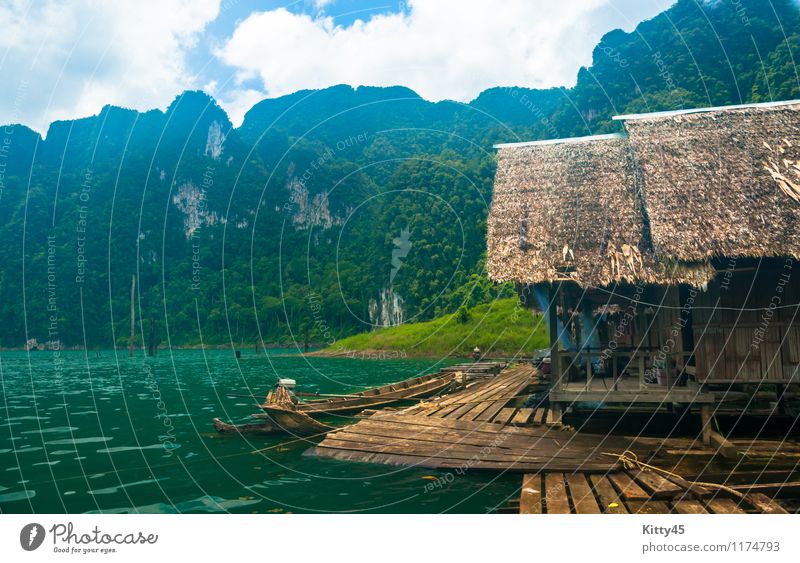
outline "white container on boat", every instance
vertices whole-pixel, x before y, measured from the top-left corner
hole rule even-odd
[[[289,390],[292,390],[296,388],[296,380],[287,378],[281,378],[277,381],[278,386],[283,387]]]

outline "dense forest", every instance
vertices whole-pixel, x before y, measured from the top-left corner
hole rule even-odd
[[[377,326],[427,320],[514,293],[512,289],[489,283],[484,272],[485,232],[494,167],[493,143],[586,135],[620,130],[611,117],[617,114],[799,98],[800,85],[794,57],[800,54],[800,16],[794,0],[683,0],[630,33],[612,31],[594,48],[592,65],[579,71],[575,87],[545,90],[503,86],[485,91],[469,104],[425,101],[409,89],[338,86],[261,101],[248,112],[241,127],[234,128],[223,110],[204,92],[184,92],[164,111],[142,112],[107,106],[96,117],[52,123],[44,139],[21,124],[0,128],[0,327],[0,347],[19,347],[30,338],[70,346],[104,347],[126,344],[131,323],[130,298],[133,277],[138,344],[146,338],[152,318],[160,345],[285,343],[308,340],[324,344]]]

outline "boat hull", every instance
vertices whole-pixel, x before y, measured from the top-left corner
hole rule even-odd
[[[294,435],[308,436],[318,434],[322,434],[334,429],[333,427],[322,423],[314,419],[305,413],[278,405],[262,405],[263,414],[257,414],[252,416],[265,420],[274,427],[275,431],[278,431]]]
[[[275,434],[277,431],[273,424],[267,421],[260,423],[251,423],[238,425],[226,423],[217,418],[213,418],[213,423],[215,428],[219,433],[226,434]]]
[[[365,409],[391,405],[405,401],[429,397],[433,396],[445,390],[454,380],[456,374],[448,373],[434,376],[426,376],[388,385],[344,398],[310,400],[297,404],[297,410],[312,417],[329,414],[345,415],[357,413]],[[407,387],[401,386],[408,383]]]

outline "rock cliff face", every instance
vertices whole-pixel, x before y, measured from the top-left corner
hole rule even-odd
[[[294,175],[294,165],[289,166],[286,186],[291,204],[291,220],[296,230],[301,230],[316,227],[324,230],[343,223],[342,219],[333,215],[330,210],[328,193],[324,191],[312,196],[303,180]]]
[[[190,180],[180,185],[173,194],[172,201],[179,211],[184,214],[184,233],[187,240],[191,239],[199,228],[204,225],[211,225],[216,224],[219,220],[216,212],[208,208],[206,201],[206,194],[202,189],[194,185]]]
[[[223,152],[223,146],[225,138],[222,129],[222,125],[217,121],[213,121],[210,125],[208,131],[207,140],[204,152],[204,155],[210,157],[215,160],[219,160]]]

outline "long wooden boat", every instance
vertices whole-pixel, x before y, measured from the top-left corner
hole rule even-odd
[[[214,425],[218,432],[227,433],[249,434],[254,433],[267,434],[281,432],[293,435],[305,436],[323,434],[335,428],[322,423],[299,411],[296,404],[286,388],[278,386],[274,391],[270,391],[265,402],[261,407],[265,412],[251,415],[252,418],[260,419],[260,423],[256,424],[252,423],[239,425],[225,423],[218,419],[214,419]]]
[[[379,406],[386,406],[408,400],[424,398],[433,396],[443,391],[452,384],[455,378],[456,373],[435,373],[421,376],[348,395],[301,401],[296,405],[298,411],[314,417],[319,415],[332,414],[343,415],[356,413],[368,408],[373,408]],[[267,402],[261,408],[270,407]]]
[[[227,434],[266,434],[285,433],[300,436],[306,436],[323,434],[335,428],[318,421],[303,413],[298,412],[289,408],[272,407],[267,413],[250,415],[262,421],[257,423],[234,424],[226,423],[218,418],[213,419],[214,428],[220,433]]]
[[[455,378],[456,373],[440,373],[421,376],[352,394],[296,402],[283,386],[269,393],[264,403],[258,406],[264,412],[251,415],[260,422],[237,425],[226,423],[216,417],[212,422],[219,433],[255,434],[268,434],[282,432],[294,435],[306,436],[323,434],[335,428],[312,418],[329,414],[344,415],[356,413],[368,408],[388,405],[408,400],[430,397],[442,391],[452,384]]]

